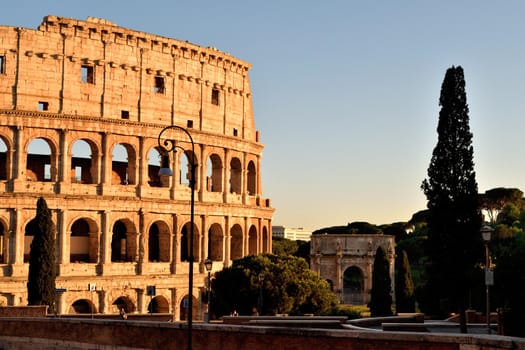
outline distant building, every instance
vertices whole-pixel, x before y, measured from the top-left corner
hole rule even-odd
[[[310,268],[321,277],[329,282],[333,291],[338,295],[342,303],[360,305],[367,304],[370,300],[370,291],[372,287],[372,272],[376,251],[379,246],[384,248],[390,263],[390,274],[393,292],[394,288],[394,281],[395,237],[378,233],[369,234],[325,232],[320,230],[314,232],[311,238],[310,253],[311,260]]]
[[[297,228],[290,228],[282,226],[272,226],[272,238],[285,238],[291,240],[310,241],[312,232],[311,230],[307,230],[301,227]]]

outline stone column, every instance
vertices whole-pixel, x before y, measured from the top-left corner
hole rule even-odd
[[[178,293],[177,288],[170,288],[171,294],[171,312],[173,316],[172,317],[172,321],[180,321],[180,306],[178,302]]]
[[[229,163],[230,161],[230,151],[229,149],[225,149],[224,166],[223,177],[224,181],[223,186],[223,202],[226,203],[228,202],[228,196],[230,192],[230,187],[231,171],[229,171],[230,167]]]
[[[109,304],[110,306],[110,302],[106,299],[110,297],[109,296],[108,293],[104,290],[97,290],[96,292],[98,296],[98,312],[102,314],[106,314],[110,311],[108,307]]]
[[[23,157],[26,155],[24,144],[24,129],[22,126],[18,126],[14,132],[14,147],[15,151],[12,166],[12,174],[13,192],[24,192],[23,185],[26,181],[25,177],[26,169],[25,171],[27,157]]]
[[[198,261],[202,263],[210,256],[209,245],[210,240],[209,235],[209,231],[207,228],[207,219],[206,215],[201,215],[201,234],[200,247],[199,251],[200,253],[200,257]]]
[[[101,231],[100,254],[100,261],[104,271],[104,266],[105,266],[111,263],[111,242],[112,236],[110,224],[111,211],[107,210],[100,212],[101,218]]]
[[[146,148],[144,144],[144,137],[139,135],[139,148],[137,160],[138,164],[138,177],[136,182],[136,186],[137,186],[139,190],[139,194],[142,196],[144,192],[145,188],[149,186],[148,183],[148,154],[146,154]]]
[[[146,296],[146,289],[136,289],[137,299],[137,311],[142,314],[149,312],[148,308],[147,308],[150,301]]]
[[[179,159],[178,154],[177,152],[170,152],[170,156],[171,164],[170,168],[173,169],[173,173],[171,187],[171,194],[170,198],[173,200],[177,196],[175,195],[176,191],[176,190],[179,186],[180,182],[180,163]]]
[[[258,221],[257,228],[257,254],[259,254],[264,253],[264,249],[263,230],[262,220],[263,219],[259,218],[256,220]]]
[[[201,159],[200,165],[202,165],[198,168],[199,172],[199,176],[198,177],[199,183],[197,187],[198,189],[198,201],[201,202],[204,200],[204,194],[207,190],[206,165],[207,165],[205,157],[205,151],[206,147],[207,146],[203,145],[199,148],[201,148],[200,155],[200,161]]]
[[[250,240],[249,235],[250,231],[249,222],[247,217],[243,217],[244,224],[242,238],[242,256],[248,255],[250,251],[249,248]]]
[[[109,191],[107,187],[111,186],[112,166],[112,155],[109,148],[109,144],[111,139],[111,134],[105,132],[102,136],[102,151],[101,149],[102,156],[102,160],[100,163],[100,172],[101,177],[100,182],[102,190],[101,194],[105,194]]]
[[[248,197],[247,182],[248,184],[247,177],[248,174],[247,169],[247,159],[246,152],[242,152],[241,179],[241,196],[243,204],[247,205],[248,201]]]
[[[67,129],[63,129],[60,133],[60,149],[58,157],[59,158],[58,171],[58,181],[61,185],[64,184],[71,184],[71,159],[72,155],[69,151],[69,133]],[[60,192],[64,192],[64,189],[60,185]]]
[[[171,243],[172,252],[171,261],[171,270],[172,274],[175,274],[177,270],[177,266],[181,263],[180,258],[180,233],[178,227],[178,219],[177,214],[172,214],[172,220]]]
[[[227,215],[225,218],[225,222],[224,243],[224,267],[227,267],[231,265],[231,240],[230,223],[230,219]]]
[[[11,262],[16,265],[24,263],[24,248],[25,228],[21,226],[21,211],[16,208],[12,210],[13,226],[13,230],[12,232],[13,236],[11,250],[13,255]]]
[[[58,246],[58,264],[66,264],[70,263],[70,250],[71,232],[67,231],[67,215],[65,209],[57,209],[57,225],[58,229],[57,232],[58,238],[57,236]]]
[[[67,311],[66,299],[63,292],[54,293],[56,294],[56,311],[58,315],[61,315],[66,313]]]
[[[257,159],[256,180],[256,192],[257,196],[261,196],[262,195],[261,176],[261,159],[260,155],[257,155]]]

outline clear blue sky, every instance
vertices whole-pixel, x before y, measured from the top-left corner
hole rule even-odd
[[[253,64],[250,76],[253,95],[256,126],[266,147],[263,156],[263,192],[275,208],[274,224],[314,229],[356,221],[366,221],[377,224],[409,220],[412,214],[426,207],[426,199],[419,187],[426,173],[437,138],[438,102],[441,85],[446,69],[454,64],[464,67],[479,191],[499,186],[525,188],[525,143],[523,139],[525,126],[525,2],[517,0],[364,1],[344,0],[313,1],[309,0],[219,1],[137,0],[16,0],[1,5],[0,24],[36,28],[44,16],[50,14],[81,19],[91,16],[105,18],[121,26],[217,48]]]

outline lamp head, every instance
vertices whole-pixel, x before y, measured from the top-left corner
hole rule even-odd
[[[158,174],[160,176],[164,175],[173,176],[173,172],[169,167],[169,156],[166,154],[165,154],[161,156],[161,165]]]
[[[495,230],[490,226],[488,225],[484,225],[481,229],[482,239],[483,237],[484,242],[489,242],[491,239],[492,232]]]
[[[212,260],[208,258],[208,259],[205,260],[204,263],[206,270],[206,271],[210,272],[212,270],[213,262]]]

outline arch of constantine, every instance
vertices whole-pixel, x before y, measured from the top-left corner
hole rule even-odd
[[[394,288],[395,237],[381,234],[333,233],[315,232],[311,237],[311,269],[328,282],[342,303],[360,305],[367,304],[370,300],[370,291],[372,287],[372,274],[375,257],[378,247],[383,247],[387,254],[390,264],[390,276],[392,284],[392,292]]]
[[[244,255],[271,252],[271,227],[273,211],[269,200],[262,195],[260,166],[263,147],[254,120],[248,72],[250,64],[215,49],[123,28],[103,19],[89,18],[85,21],[47,15],[37,30],[0,25],[0,305],[26,305],[28,258],[32,234],[27,225],[35,217],[37,198],[43,197],[51,210],[56,228],[57,256],[57,292],[59,313],[116,313],[122,307],[128,312],[171,312],[176,320],[185,319],[188,289],[190,217],[189,159],[197,163],[196,176],[194,243],[194,316],[202,317],[200,298],[207,274],[203,262],[208,257],[213,260],[213,270],[219,270]],[[167,154],[159,144],[157,138],[161,130],[170,124],[187,128],[196,144],[194,154],[182,134],[171,134],[183,151]],[[173,169],[173,177],[158,176],[161,159]],[[155,286],[155,295],[147,295],[147,286]]]

